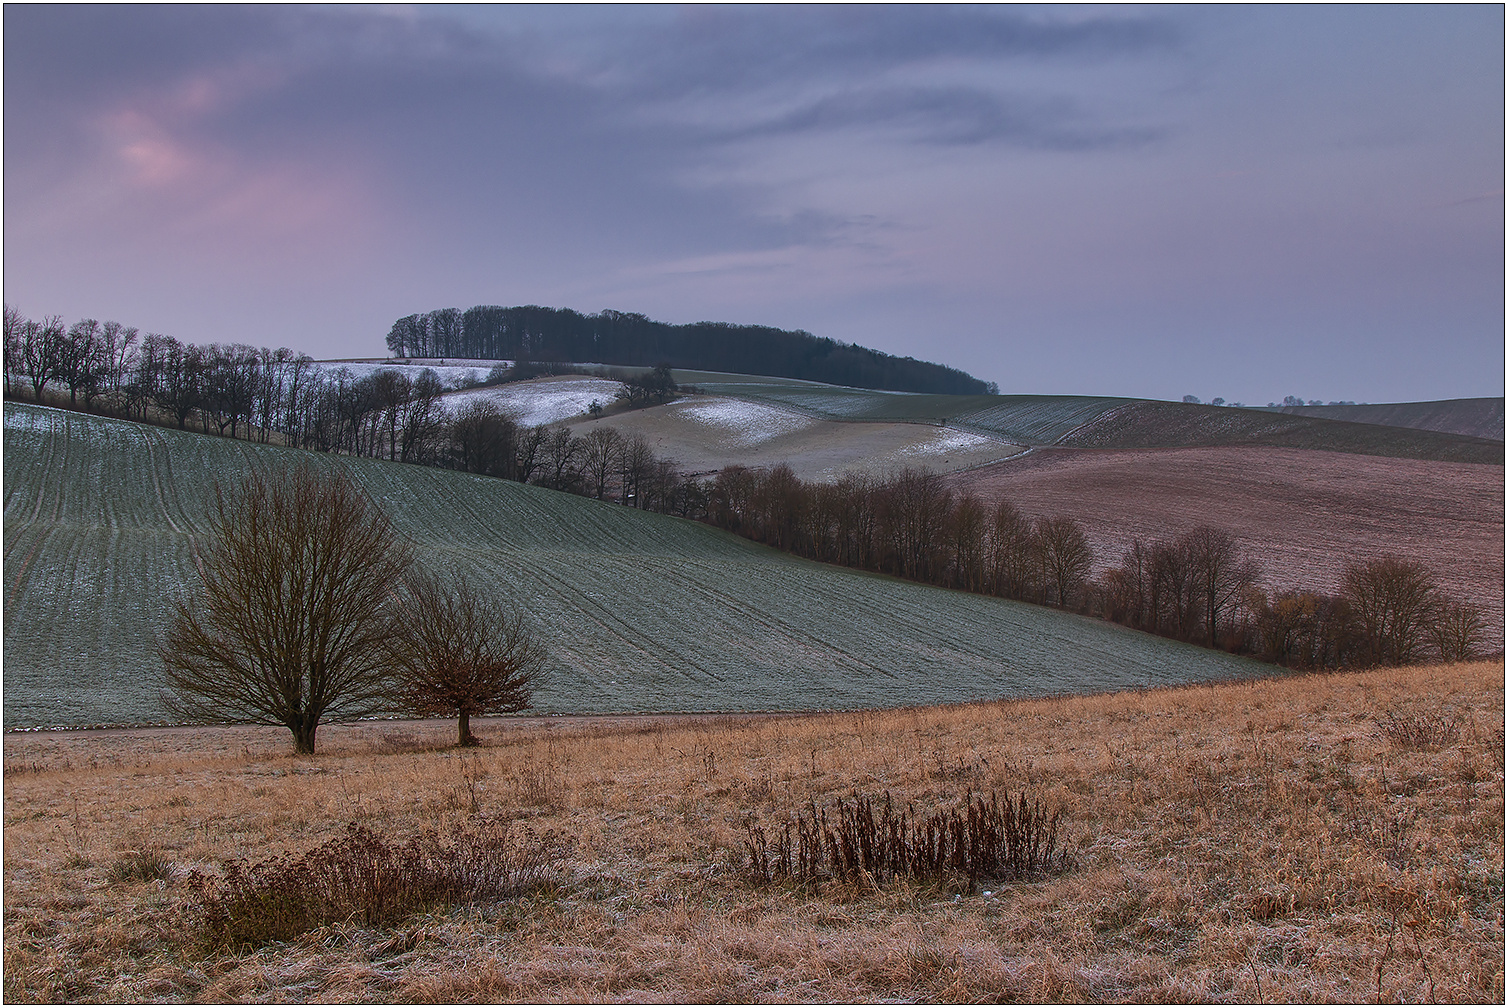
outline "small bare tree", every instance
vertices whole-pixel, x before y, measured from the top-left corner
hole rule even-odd
[[[1180,540],[1189,562],[1194,597],[1198,600],[1205,627],[1207,645],[1213,649],[1218,643],[1218,631],[1221,621],[1238,608],[1256,584],[1259,574],[1257,563],[1242,555],[1234,537],[1227,531],[1209,526],[1199,526],[1184,535]]]
[[[470,717],[494,713],[515,713],[529,707],[542,670],[545,652],[519,614],[506,612],[460,577],[447,587],[428,574],[414,571],[407,577],[407,608],[401,627],[390,643],[396,674],[396,699],[404,708],[425,716],[457,716],[459,746],[477,744],[470,730]]]
[[[314,753],[317,726],[328,714],[355,717],[385,709],[389,691],[387,651],[394,586],[401,583],[411,563],[411,549],[348,475],[321,475],[304,466],[283,479],[268,480],[254,474],[230,494],[217,487],[211,539],[200,547],[205,594],[191,604],[181,601],[161,654],[170,690],[168,707],[187,719],[221,721],[233,717],[289,727],[298,753]]]
[[[1487,621],[1480,607],[1470,603],[1447,598],[1442,601],[1430,629],[1442,661],[1449,663],[1469,661],[1478,655],[1486,635]]]
[[[1049,602],[1065,608],[1078,595],[1089,575],[1093,561],[1093,552],[1080,524],[1069,516],[1056,516],[1048,518],[1038,518],[1035,529],[1035,538],[1038,548],[1038,558]]]
[[[1383,558],[1347,568],[1342,584],[1342,594],[1353,611],[1360,644],[1358,658],[1363,665],[1385,665],[1406,664],[1421,657],[1439,606],[1439,592],[1434,576],[1420,563],[1392,558]]]

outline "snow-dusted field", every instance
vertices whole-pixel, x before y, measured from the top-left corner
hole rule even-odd
[[[444,359],[411,359],[403,363],[390,359],[343,360],[317,361],[316,365],[322,369],[331,372],[344,368],[357,378],[362,378],[380,370],[396,370],[414,380],[426,369],[433,369],[447,388],[457,388],[464,384],[483,380],[495,365],[512,363],[504,361],[448,358]]]
[[[784,462],[803,480],[834,483],[846,473],[861,469],[882,473],[910,466],[926,466],[936,471],[954,471],[1004,459],[1023,451],[1021,446],[978,433],[923,423],[891,422],[854,422],[823,419],[769,403],[713,395],[688,397],[665,405],[618,414],[572,426],[578,435],[598,426],[612,426],[625,435],[642,434],[660,456],[674,458],[683,472],[708,473],[732,464],[765,469]]]
[[[283,471],[292,459],[351,473],[419,552],[516,602],[550,651],[549,673],[535,701],[542,712],[647,712],[859,708],[1143,686],[1270,672],[1270,667],[1055,611],[845,570],[786,556],[703,525],[496,479],[421,467],[299,452],[7,402],[5,453],[4,721],[7,727],[161,721],[162,668],[154,653],[176,600],[198,583],[193,538],[206,534],[215,481],[231,485],[246,471]]]
[[[729,448],[750,448],[794,432],[808,430],[818,424],[808,416],[743,400],[714,397],[698,397],[681,406],[677,411],[680,416],[721,434],[724,442]]]
[[[482,389],[469,389],[445,395],[443,401],[452,412],[463,408],[470,400],[491,402],[526,426],[556,423],[586,414],[594,401],[605,407],[611,406],[618,391],[623,388],[622,383],[612,380],[578,376],[561,376],[536,379]]]

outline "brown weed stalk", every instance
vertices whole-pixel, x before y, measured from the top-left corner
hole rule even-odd
[[[828,878],[849,880],[868,876],[875,879],[963,877],[974,883],[984,878],[1012,880],[1043,877],[1063,864],[1058,844],[1060,813],[1024,791],[1013,800],[1009,794],[971,795],[966,802],[919,819],[911,807],[897,810],[888,791],[881,802],[864,795],[849,801],[840,798],[824,809],[816,804],[787,820],[772,844],[761,827],[751,821],[746,828],[746,848],[753,877],[766,882],[782,878],[805,882]]]

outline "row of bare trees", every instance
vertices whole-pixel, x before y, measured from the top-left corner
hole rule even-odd
[[[307,356],[282,347],[276,350],[241,345],[194,345],[117,323],[85,319],[66,327],[58,317],[32,321],[6,305],[4,335],[5,392],[8,398],[23,390],[35,402],[66,388],[69,406],[188,427],[191,420],[205,432],[330,452],[445,465],[447,417],[439,401],[446,389],[434,371],[425,369],[416,379],[394,368],[359,377],[347,369],[323,369]]]
[[[1407,664],[1424,660],[1463,661],[1482,656],[1489,639],[1487,618],[1480,606],[1451,596],[1441,588],[1432,572],[1420,563],[1394,558],[1384,558],[1350,566],[1345,573],[1338,594],[1292,589],[1267,595],[1258,591],[1249,603],[1251,649],[1263,659],[1290,667],[1313,668]]]
[[[1098,581],[1100,611],[1106,618],[1151,632],[1258,656],[1267,661],[1296,668],[1391,665],[1427,660],[1463,661],[1480,655],[1488,640],[1486,616],[1478,605],[1449,596],[1424,564],[1397,558],[1381,558],[1347,566],[1336,594],[1292,587],[1269,592],[1260,585],[1261,567],[1240,549],[1231,533],[1204,525],[1172,540],[1148,543],[1135,539],[1120,563]]]
[[[935,472],[909,468],[886,478],[851,472],[832,484],[806,483],[784,464],[764,472],[733,466],[716,474],[707,488],[707,522],[777,548],[825,562],[866,569],[953,588],[1066,607],[1078,607],[1084,603],[1093,554],[1082,528],[1072,519],[1060,516],[1028,517],[1007,502],[989,506],[970,494],[956,495]]]
[[[886,479],[852,473],[833,484],[806,484],[784,465],[763,472],[733,466],[718,473],[706,488],[706,521],[757,541],[821,561],[872,570],[947,587],[1077,610],[1164,636],[1253,655],[1284,666],[1310,668],[1399,664],[1423,660],[1463,661],[1480,654],[1488,642],[1487,622],[1479,606],[1449,596],[1423,564],[1391,558],[1355,564],[1345,571],[1339,593],[1263,589],[1261,566],[1227,530],[1204,525],[1164,541],[1132,540],[1119,565],[1092,579],[1095,555],[1082,526],[1068,515],[1027,516],[1009,502],[987,504],[971,494],[954,492],[938,474],[910,468]]]

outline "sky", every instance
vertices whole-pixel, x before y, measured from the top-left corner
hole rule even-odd
[[[673,323],[707,320],[780,326],[961,368],[1012,393],[1119,395],[1174,399],[1403,401],[1504,394],[1504,9],[1500,6],[939,7],[44,6],[4,5],[4,300],[28,316],[112,319],[191,342],[287,346],[319,358],[383,356],[394,319],[435,308],[525,304],[632,312]]]

